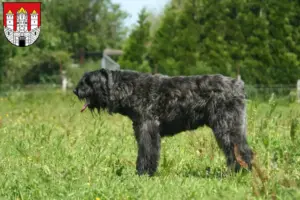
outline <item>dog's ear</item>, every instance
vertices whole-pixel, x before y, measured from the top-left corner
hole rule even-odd
[[[92,80],[91,79],[91,75],[87,72],[85,72],[84,75],[85,78],[84,81],[88,86],[93,87]]]
[[[112,72],[109,70],[108,70],[101,68],[100,71],[102,75],[106,78],[107,82],[108,89],[112,89],[113,85],[113,81]]]

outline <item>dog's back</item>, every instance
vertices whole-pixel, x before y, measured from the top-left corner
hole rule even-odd
[[[197,90],[205,92],[209,92],[210,91],[215,92],[219,92],[230,93],[233,91],[241,95],[244,93],[244,81],[240,80],[218,74],[212,75],[202,75],[180,76],[171,76],[160,74],[155,74],[153,75],[149,73],[143,73],[130,70],[120,70],[119,72],[121,77],[128,79],[128,78],[143,82],[144,85],[146,80],[149,82],[155,82],[160,84],[162,90],[166,86],[172,86],[178,89],[187,90]]]

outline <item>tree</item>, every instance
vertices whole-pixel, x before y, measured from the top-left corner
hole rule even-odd
[[[125,36],[126,30],[123,25],[123,20],[126,18],[127,14],[121,10],[119,4],[114,4],[109,0],[93,1],[95,0],[69,0],[63,1],[57,0],[53,0],[47,4],[47,13],[48,19],[52,19],[55,27],[56,35],[59,35],[61,39],[61,46],[71,52],[77,52],[81,47],[90,50],[90,51],[101,50],[107,47],[117,48],[121,47],[121,43]],[[54,19],[53,16],[57,16]]]
[[[269,25],[270,47],[270,51],[272,55],[273,64],[268,73],[273,78],[272,83],[278,84],[283,83],[295,84],[300,74],[299,56],[300,50],[298,45],[296,41],[299,41],[300,38],[299,31],[300,7],[300,1],[290,1],[286,0],[278,2],[274,0],[268,4],[268,9],[266,15],[268,19]]]
[[[150,71],[150,66],[144,63],[147,51],[147,45],[149,45],[150,39],[150,28],[151,24],[148,20],[148,18],[149,14],[145,8],[143,8],[139,14],[138,22],[137,26],[133,29],[128,38],[125,42],[124,45],[123,49],[124,53],[120,58],[118,61],[120,64],[122,69],[123,68],[132,69],[140,71]]]
[[[267,1],[255,0],[190,0],[186,1],[178,0],[172,0],[166,9],[159,28],[153,38],[150,53],[159,67],[159,72],[171,75],[183,74],[181,75],[211,73],[219,73],[235,77],[239,68],[243,79],[246,83],[257,84],[288,84],[295,83],[300,73],[299,58],[299,48],[296,41],[299,41],[300,2],[287,0],[281,1],[271,0]]]
[[[191,74],[195,72],[196,58],[196,50],[198,38],[199,25],[193,21],[197,16],[197,8],[196,1],[172,1],[170,5],[166,9],[160,26],[154,36],[150,50],[150,54],[158,68],[158,72],[171,75],[187,74]]]

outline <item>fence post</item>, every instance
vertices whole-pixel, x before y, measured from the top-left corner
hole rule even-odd
[[[83,48],[81,48],[80,51],[80,65],[84,64],[85,54],[85,52]]]
[[[298,79],[297,84],[297,102],[300,103],[300,79]]]
[[[106,69],[106,65],[104,64],[106,64],[105,59],[105,51],[103,51],[102,55],[101,64],[101,68],[102,68]]]
[[[241,80],[240,69],[240,65],[238,63],[237,68],[237,80]]]
[[[67,82],[66,71],[62,71],[62,88],[63,92],[66,92],[67,86]]]

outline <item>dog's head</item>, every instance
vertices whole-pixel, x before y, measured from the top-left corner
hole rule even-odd
[[[96,109],[98,110],[107,108],[109,101],[109,91],[112,84],[111,76],[111,72],[107,70],[103,69],[99,70],[98,70],[86,73],[83,75],[76,87],[73,91],[76,96],[81,100],[85,100],[85,104],[81,110],[82,113],[86,108],[88,108],[92,110]]]

